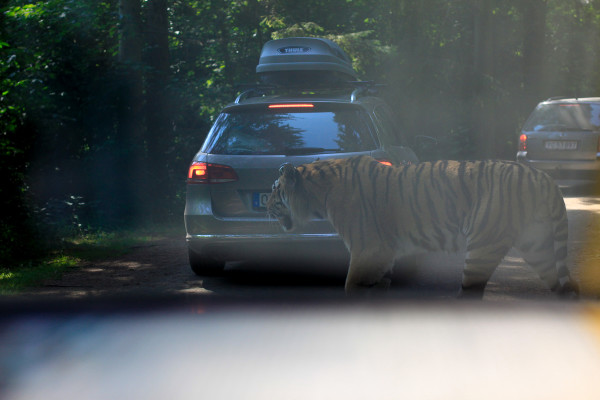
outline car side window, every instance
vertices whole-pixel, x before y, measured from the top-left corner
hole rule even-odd
[[[384,139],[388,144],[398,146],[404,145],[404,139],[396,122],[396,121],[388,107],[384,105],[378,105],[374,110],[374,114],[378,121],[377,121]]]

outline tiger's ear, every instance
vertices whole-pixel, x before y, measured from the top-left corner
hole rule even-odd
[[[299,175],[298,171],[292,164],[288,163],[283,163],[279,169],[279,172],[280,176],[284,176],[292,182],[290,183],[295,183]]]

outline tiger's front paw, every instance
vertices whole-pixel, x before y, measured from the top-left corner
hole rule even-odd
[[[481,285],[472,285],[468,287],[462,286],[457,297],[458,299],[465,300],[482,300],[484,294],[485,284]]]
[[[388,290],[391,284],[391,279],[387,277],[384,277],[377,283],[372,287],[378,289],[383,290]]]
[[[347,295],[351,296],[366,297],[370,296],[374,294],[381,294],[387,292],[391,284],[391,279],[387,277],[384,277],[378,281],[374,283],[366,282],[368,283],[360,282],[351,282],[347,281],[345,287],[345,291]]]
[[[572,281],[567,282],[558,289],[556,291],[559,298],[565,300],[580,300],[579,293],[579,288],[577,284]]]

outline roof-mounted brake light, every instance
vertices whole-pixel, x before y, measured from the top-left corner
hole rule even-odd
[[[308,103],[288,103],[284,104],[271,104],[267,107],[270,109],[294,108],[314,108],[314,104]]]

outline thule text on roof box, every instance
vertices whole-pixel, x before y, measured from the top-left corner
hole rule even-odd
[[[357,76],[352,67],[351,61],[347,54],[336,44],[331,40],[320,38],[302,38],[288,38],[269,41],[263,47],[256,71],[262,83],[277,86],[305,86],[309,85],[326,86],[338,86],[350,81],[355,81]]]

